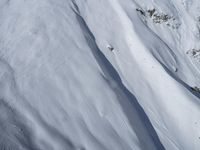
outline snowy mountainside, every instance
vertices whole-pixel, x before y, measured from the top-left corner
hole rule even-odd
[[[200,37],[200,1],[194,0],[71,0],[0,0],[0,127],[0,150],[112,150],[198,150],[200,146],[200,66],[200,47],[199,43]]]

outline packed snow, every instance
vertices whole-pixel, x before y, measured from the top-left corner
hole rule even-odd
[[[0,150],[200,150],[200,0],[194,0],[0,0]]]

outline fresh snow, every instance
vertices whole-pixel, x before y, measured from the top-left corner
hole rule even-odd
[[[200,0],[194,0],[0,0],[0,126],[0,150],[200,150],[200,145],[200,20]]]

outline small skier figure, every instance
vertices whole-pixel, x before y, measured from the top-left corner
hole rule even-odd
[[[111,45],[108,45],[107,48],[111,51],[115,50],[113,49],[115,48]]]

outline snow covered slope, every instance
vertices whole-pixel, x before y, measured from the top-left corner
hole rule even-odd
[[[200,43],[200,1],[196,0],[0,0],[0,150],[199,150],[200,146]]]

